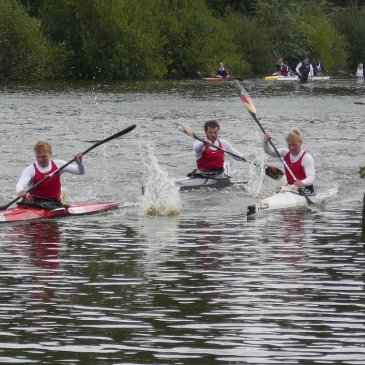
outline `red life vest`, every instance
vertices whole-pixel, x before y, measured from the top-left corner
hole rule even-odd
[[[199,169],[206,170],[219,169],[224,168],[224,153],[222,150],[214,149],[216,148],[211,149],[208,145],[205,145],[203,151],[202,155],[197,161],[197,166]],[[218,139],[217,138],[218,146],[222,149],[222,145]]]
[[[46,180],[41,184],[32,190],[31,193],[32,196],[45,198],[61,200],[61,184],[60,173],[56,173],[56,174]],[[38,170],[35,163],[34,164],[35,174],[33,179],[33,183],[36,184],[46,176],[52,173],[58,169],[55,163],[51,161],[52,166],[50,171],[46,173],[43,173]]]
[[[306,178],[307,177],[305,173],[305,171],[302,165],[302,160],[305,154],[306,154],[306,150],[299,159],[295,162],[291,162],[290,157],[290,152],[289,152],[284,156],[284,160],[294,175],[297,179],[298,180],[302,180]],[[285,173],[288,184],[294,184],[295,181],[291,174],[285,166]]]
[[[289,68],[288,66],[284,66],[284,64],[281,68],[280,74],[284,76],[287,76],[289,72]]]

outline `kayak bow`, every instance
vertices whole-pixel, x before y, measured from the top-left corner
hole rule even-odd
[[[115,202],[107,203],[88,203],[85,202],[81,203],[76,203],[71,205],[50,210],[38,207],[26,206],[18,205],[17,207],[9,208],[1,212],[0,213],[0,223],[25,221],[48,218],[61,217],[68,216],[92,214],[99,213],[115,209],[119,207],[119,203]]]
[[[288,208],[296,208],[308,206],[307,198],[298,192],[292,191],[282,190],[267,198],[257,201],[255,205],[248,206],[247,211],[247,218],[253,218],[254,215],[267,211],[283,209]],[[312,200],[315,195],[310,195]]]
[[[247,206],[247,219],[251,219],[264,213],[270,211],[284,209],[301,208],[305,208],[310,206],[305,196],[295,190],[291,190],[291,186],[283,186],[280,191],[271,196],[264,199],[258,200],[255,205]],[[310,194],[311,201],[317,206],[322,204],[329,199],[333,198],[338,192],[337,188],[333,188],[325,192],[314,194]]]

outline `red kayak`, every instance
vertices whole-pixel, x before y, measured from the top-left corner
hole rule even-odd
[[[213,81],[215,82],[232,81],[234,80],[234,78],[228,77],[222,78],[224,77],[218,78],[220,77],[204,77],[203,80],[204,81],[210,82]]]
[[[62,207],[50,210],[42,208],[36,207],[23,206],[19,205],[19,206],[13,208],[9,208],[0,212],[0,223],[10,222],[23,221],[38,219],[58,217],[80,215],[93,214],[115,209],[119,207],[119,203],[115,202],[109,203],[78,203],[72,204],[67,207]]]

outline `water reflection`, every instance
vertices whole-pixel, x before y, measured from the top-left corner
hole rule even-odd
[[[110,214],[58,221],[48,221],[19,226],[0,226],[0,362],[19,363],[140,364],[254,365],[261,364],[329,364],[354,365],[363,363],[365,339],[364,285],[365,279],[360,220],[359,199],[363,194],[363,180],[359,181],[358,166],[363,165],[362,117],[359,105],[353,103],[354,95],[363,95],[363,87],[348,81],[318,84],[302,89],[294,85],[269,84],[262,80],[253,79],[243,81],[257,105],[258,116],[278,137],[295,124],[306,132],[306,143],[318,160],[318,185],[327,189],[338,182],[339,194],[323,209],[273,212],[253,222],[247,222],[244,211],[254,198],[249,192],[236,189],[179,194],[181,209],[176,216],[141,217],[136,208],[145,168],[136,150],[137,144],[146,145],[146,135],[154,141],[154,155],[171,177],[183,176],[194,162],[190,146],[176,131],[174,120],[184,118],[197,129],[207,117],[224,120],[224,134],[243,147],[242,152],[255,159],[262,149],[262,135],[242,106],[232,85],[205,86],[200,80],[74,85],[60,85],[50,90],[40,85],[9,89],[1,93],[4,132],[0,134],[4,175],[0,181],[3,202],[13,197],[13,184],[40,134],[44,132],[65,156],[80,148],[80,140],[93,140],[135,121],[138,127],[134,133],[94,151],[87,158],[90,174],[84,179],[66,179],[74,200],[104,199],[131,202],[130,209],[121,209]],[[259,178],[253,177],[253,183],[265,196],[273,187],[267,182],[261,187]],[[24,147],[14,157],[9,148],[12,138]],[[248,165],[239,165],[236,171],[246,178]],[[329,138],[322,139],[324,129]]]
[[[144,256],[142,268],[147,277],[154,277],[159,278],[165,276],[164,269],[165,265],[167,265],[175,259],[177,254],[178,221],[177,217],[140,217],[139,224],[139,231],[145,241]]]
[[[58,222],[51,220],[39,222],[33,222],[29,224],[21,225],[15,225],[7,228],[4,233],[4,237],[10,242],[4,248],[5,252],[19,258],[19,261],[13,263],[13,273],[15,277],[21,277],[26,281],[30,288],[29,292],[33,300],[37,299],[45,301],[50,300],[55,295],[55,289],[50,283],[55,276],[60,265],[60,246],[61,234]]]

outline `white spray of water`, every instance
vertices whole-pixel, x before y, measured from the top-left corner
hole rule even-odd
[[[153,152],[153,147],[149,144],[147,147],[147,152],[144,156],[143,163],[145,168],[145,172],[143,194],[141,198],[139,213],[142,216],[174,216],[180,214],[180,198],[178,189],[175,185],[174,181],[168,176],[167,172],[159,167],[158,161]]]
[[[274,166],[278,166],[282,171],[283,168],[277,158],[271,159],[264,151],[262,147],[262,133],[254,133],[257,141],[257,146],[252,145],[248,152],[249,160],[255,163],[249,163],[249,165],[246,177],[248,181],[247,187],[247,191],[248,195],[256,197],[264,196],[270,193],[274,190],[280,190],[281,186],[286,184],[286,180],[285,175],[282,179],[274,180],[266,176],[265,171],[267,164]]]

